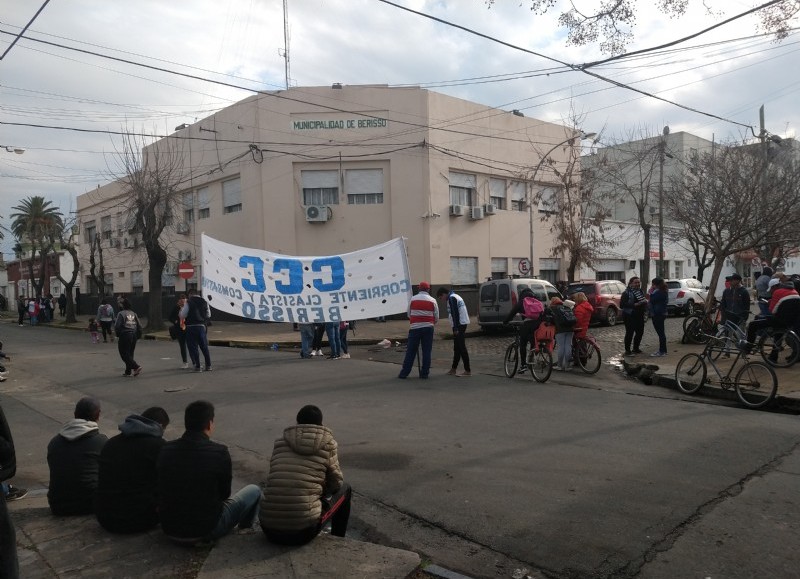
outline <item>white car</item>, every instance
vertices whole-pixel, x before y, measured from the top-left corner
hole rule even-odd
[[[708,295],[708,289],[701,282],[693,278],[688,279],[671,279],[666,281],[669,294],[668,314],[677,314],[682,313],[688,315],[703,307]]]

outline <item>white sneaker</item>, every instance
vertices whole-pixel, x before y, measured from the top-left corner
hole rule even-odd
[[[317,349],[317,354],[315,355],[320,356],[324,356],[324,355],[321,349],[319,349],[318,351]]]
[[[188,362],[184,362],[182,365],[182,369],[188,369],[189,365],[188,367]]]
[[[350,359],[350,357],[349,353],[343,353],[341,356],[341,358],[346,359]]]
[[[312,350],[310,355],[313,357],[316,357],[317,356],[317,352],[316,350]]]

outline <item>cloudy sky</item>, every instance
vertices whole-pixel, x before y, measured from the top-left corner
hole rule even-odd
[[[750,138],[759,131],[759,106],[765,105],[767,130],[782,137],[795,137],[798,126],[798,37],[795,32],[779,44],[760,32],[756,17],[746,17],[668,49],[594,68],[595,73],[687,107],[683,108],[614,85],[557,63],[580,64],[605,58],[597,46],[568,47],[555,13],[542,16],[531,12],[527,0],[497,0],[490,10],[483,0],[393,0],[397,4],[503,41],[497,42],[376,0],[288,0],[290,83],[294,87],[341,84],[417,85],[498,108],[522,110],[526,116],[561,122],[568,117],[571,105],[582,117],[585,131],[601,132],[605,143],[646,132],[657,135],[665,125],[715,140]],[[178,124],[198,120],[257,91],[285,88],[283,1],[279,0],[213,0],[163,1],[51,0],[0,64],[0,145],[26,148],[23,156],[0,150],[0,224],[7,226],[11,208],[30,195],[43,195],[67,213],[75,208],[75,197],[109,181],[119,137],[112,133],[131,129],[153,133],[171,133]],[[641,0],[631,52],[680,39],[756,5],[748,0],[706,0],[719,14],[707,15],[700,1],[692,1],[688,15],[672,21],[649,8],[650,2]],[[0,51],[4,51],[46,0],[6,0],[0,10]],[[157,68],[200,77],[192,80]],[[243,88],[224,87],[208,80],[220,81]],[[593,6],[598,2],[586,0],[578,5]]]

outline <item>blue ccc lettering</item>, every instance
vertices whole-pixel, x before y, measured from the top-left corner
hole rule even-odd
[[[320,275],[312,278],[311,283],[316,290],[322,292],[328,292],[340,290],[345,285],[345,269],[343,260],[337,256],[332,256],[314,259],[311,263],[311,273]],[[302,261],[288,258],[279,258],[273,261],[272,272],[277,274],[282,273],[288,273],[288,283],[281,281],[275,281],[275,289],[283,295],[301,294],[304,288],[304,269]],[[264,262],[260,257],[246,255],[239,258],[239,266],[248,271],[251,277],[243,277],[241,283],[244,290],[251,292],[262,293],[266,291],[266,280],[264,274]]]

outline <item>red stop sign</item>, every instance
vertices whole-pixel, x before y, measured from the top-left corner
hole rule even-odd
[[[183,279],[189,279],[193,277],[195,273],[195,269],[191,262],[185,261],[187,262],[181,262],[178,267],[178,272],[179,276]]]

